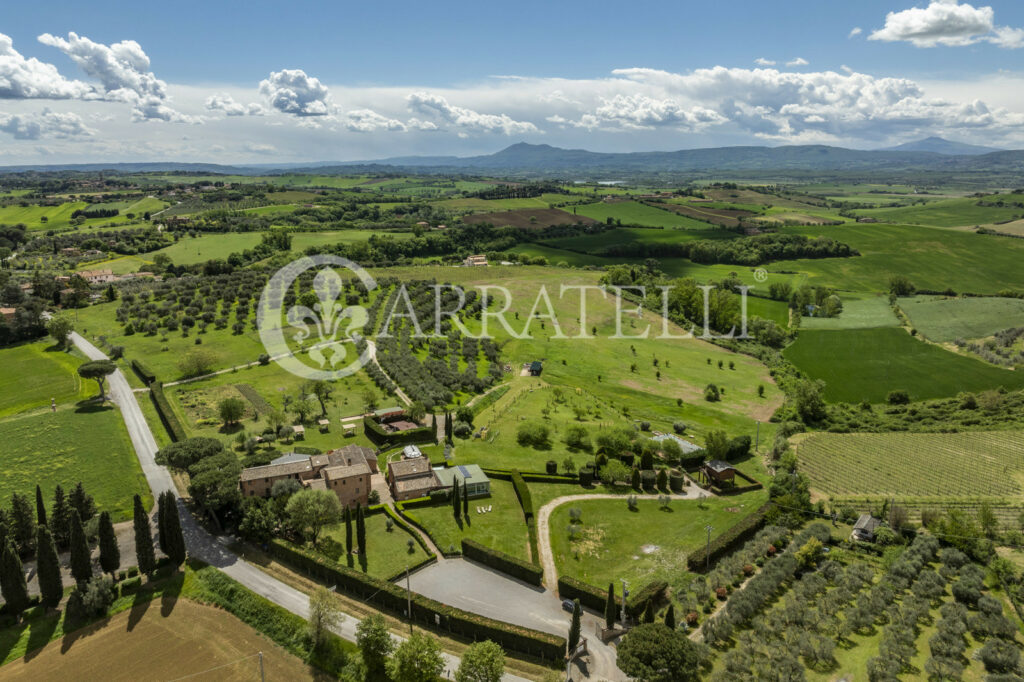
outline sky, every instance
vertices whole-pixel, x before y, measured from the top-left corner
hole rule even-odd
[[[597,151],[649,151],[736,145],[826,144],[864,149],[881,148],[932,135],[1000,148],[1024,148],[1024,2],[1005,0],[974,4],[952,0],[830,2],[800,0],[654,3],[646,2],[391,3],[227,2],[79,2],[7,3],[0,15],[0,165],[137,161],[185,161],[233,164],[345,161],[412,155],[484,155],[521,141]]]

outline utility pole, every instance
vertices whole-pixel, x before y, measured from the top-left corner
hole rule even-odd
[[[261,650],[258,654],[259,660],[259,666],[260,670],[261,682],[265,682],[265,672],[264,667],[263,654]]]
[[[413,627],[411,607],[411,599],[410,576],[408,566],[406,566],[407,597],[407,612],[409,620],[410,636],[413,634]]]
[[[707,533],[706,550],[706,568],[705,566],[706,573],[709,569],[710,555],[710,536],[713,529],[712,525],[706,525],[705,529]]]

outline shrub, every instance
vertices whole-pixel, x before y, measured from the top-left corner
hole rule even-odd
[[[905,390],[891,390],[887,396],[887,401],[889,404],[896,405],[909,404],[910,400],[909,393]]]
[[[453,435],[460,438],[469,438],[472,433],[472,426],[468,423],[464,421],[457,421],[453,423],[452,431]]]
[[[662,600],[668,587],[668,582],[657,580],[649,583],[639,590],[630,594],[626,603],[626,612],[631,618],[636,619],[648,608],[648,604],[652,604],[655,606]]]
[[[153,382],[150,387],[150,395],[160,419],[167,431],[173,441],[178,442],[186,439],[187,435],[162,390],[162,383],[158,382]]]
[[[265,353],[258,355],[258,363],[261,365],[268,365],[270,362],[270,356]]]
[[[549,429],[545,424],[534,421],[528,421],[520,424],[517,429],[517,440],[518,444],[525,447],[544,448],[549,445]]]
[[[687,424],[681,421],[677,421],[673,423],[673,429],[676,434],[683,434],[687,428]]]
[[[557,474],[557,463],[553,460],[548,460],[545,465],[546,473],[554,475]]]
[[[712,383],[707,385],[704,391],[704,397],[706,401],[711,402],[716,402],[720,400],[720,390],[716,385]]]

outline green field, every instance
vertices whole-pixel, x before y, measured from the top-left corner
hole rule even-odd
[[[292,232],[292,252],[301,253],[311,246],[321,247],[337,244],[346,244],[366,241],[375,235],[398,240],[410,239],[414,236],[412,232],[388,232],[373,230],[354,230],[347,230],[316,232]]]
[[[630,225],[652,227],[681,227],[697,229],[708,229],[709,224],[665,210],[634,201],[623,202],[603,202],[575,207],[577,214],[591,218],[600,222],[604,222],[609,218],[618,221],[625,225]]]
[[[44,206],[34,205],[22,206],[14,204],[0,207],[0,224],[13,224],[24,223],[31,230],[54,229],[67,228],[71,223],[71,217],[75,210],[93,208],[116,208],[121,211],[118,216],[88,219],[83,223],[82,228],[110,223],[124,223],[130,221],[126,213],[133,213],[139,221],[145,212],[155,212],[161,210],[167,204],[152,197],[146,197],[142,199],[104,204],[90,204],[80,201],[63,203],[56,206]],[[45,217],[46,223],[41,219]]]
[[[145,271],[152,266],[153,261],[146,259],[146,256],[132,255],[130,256],[121,256],[104,261],[94,262],[79,265],[76,269],[78,271],[84,270],[109,269],[115,274],[119,275],[136,272]]]
[[[406,512],[407,516],[414,519],[427,530],[441,552],[461,551],[461,539],[471,539],[486,546],[523,559],[530,559],[526,524],[521,507],[510,482],[491,479],[491,497],[469,499],[470,517],[468,524],[465,520],[458,523],[454,520],[452,508],[449,504],[412,509]],[[485,514],[476,514],[476,506],[490,506],[493,510]]]
[[[764,490],[735,497],[711,498],[704,501],[692,500],[672,501],[668,510],[661,510],[657,501],[640,499],[637,511],[630,511],[625,499],[601,499],[576,501],[559,506],[550,516],[550,538],[558,574],[571,576],[603,589],[611,582],[626,579],[634,591],[667,571],[686,573],[686,555],[706,543],[705,525],[711,525],[716,535],[727,530],[763,504],[768,496]],[[569,511],[572,507],[580,509],[582,514],[575,539],[571,540],[569,534]]]
[[[789,323],[789,308],[787,303],[748,295],[747,298],[747,313],[749,317],[759,316],[765,319],[772,320],[782,327],[788,327]]]
[[[940,342],[951,342],[957,339],[976,339],[989,336],[1001,330],[1024,325],[1024,300],[1003,298],[951,298],[927,296],[899,299],[900,306],[920,333],[930,340]]]
[[[985,293],[992,294],[1005,289],[1024,290],[1024,268],[1019,267],[1024,255],[1024,240],[929,227],[864,224],[850,224],[841,226],[779,228],[781,232],[811,236],[826,236],[843,242],[858,250],[862,255],[848,258],[806,259],[773,262],[767,269],[806,272],[810,284],[825,284],[842,290],[880,292],[888,291],[889,278],[895,274],[906,274],[917,287],[941,291],[951,288],[957,292]]]
[[[945,497],[976,497],[1019,498],[1024,490],[1024,433],[1011,431],[937,434],[912,433],[856,434],[815,433],[798,443],[796,450],[802,472],[809,476],[813,488],[825,494],[842,496],[857,495]]]
[[[839,317],[834,318],[818,317],[804,317],[801,321],[801,327],[805,329],[860,329],[878,327],[896,327],[900,323],[885,297],[878,296],[864,299],[843,300],[843,310]]]
[[[617,228],[594,234],[586,234],[578,236],[551,239],[544,242],[545,246],[583,253],[600,254],[610,247],[637,244],[673,244],[702,239],[725,239],[734,238],[737,234],[701,223],[702,227],[689,229],[639,228]]]
[[[96,393],[96,382],[83,380],[77,376],[77,367],[84,362],[84,358],[58,350],[48,340],[0,349],[0,366],[6,368],[0,374],[0,417],[49,405],[52,397],[59,404],[76,401]]]
[[[978,206],[978,198],[963,198],[936,201],[921,205],[892,208],[865,209],[856,211],[856,216],[876,218],[879,222],[944,227],[970,226],[997,222],[1021,217],[1024,213],[1024,209],[1011,206]],[[1004,195],[1005,200],[1020,201],[1020,195]],[[985,197],[981,200],[991,203],[1001,200],[996,196]]]
[[[169,257],[175,265],[186,265],[203,262],[213,259],[225,259],[232,253],[249,249],[260,243],[262,236],[258,233],[246,232],[241,233],[206,234],[198,237],[183,237],[173,245],[166,247],[148,255],[150,259],[156,254],[163,254]]]
[[[365,517],[366,539],[366,548],[365,565],[354,557],[349,566],[353,568],[382,579],[391,578],[405,568],[419,563],[428,557],[418,542],[413,542],[413,551],[409,551],[408,540],[413,537],[396,524],[390,532],[386,531],[386,513],[377,513]],[[346,531],[344,522],[324,529],[321,544],[321,551],[333,560],[346,564],[348,559],[344,553]],[[355,532],[355,523],[353,519],[353,543]]]
[[[907,390],[913,400],[953,396],[962,391],[977,392],[1004,386],[1013,389],[1024,387],[1024,373],[1001,369],[972,358],[965,357],[916,339],[900,328],[877,328],[841,330],[806,330],[801,332],[797,340],[784,351],[784,356],[809,376],[826,381],[825,398],[833,402],[884,402],[890,390]]]
[[[455,210],[470,210],[476,213],[498,212],[521,209],[542,208],[547,209],[551,204],[562,203],[573,200],[573,197],[557,194],[543,194],[538,197],[499,199],[488,200],[471,197],[441,200],[431,204],[440,207]]]
[[[0,421],[0,439],[5,445],[0,454],[0,466],[5,474],[0,479],[0,499],[8,500],[14,491],[31,497],[37,484],[42,487],[44,500],[52,501],[54,485],[59,484],[68,492],[80,480],[88,493],[94,496],[98,509],[109,511],[116,521],[132,518],[132,495],[141,494],[148,507],[150,500],[149,491],[119,411],[109,405],[101,408],[93,406],[74,408],[68,405],[54,413],[47,411],[34,415],[16,416]]]

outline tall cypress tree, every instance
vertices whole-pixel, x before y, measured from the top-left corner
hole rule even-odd
[[[579,644],[581,633],[581,606],[579,600],[575,599],[573,603],[574,605],[571,624],[567,640],[568,654],[573,654]]]
[[[167,504],[164,519],[164,531],[167,535],[168,550],[164,550],[175,566],[179,566],[186,560],[186,547],[181,525],[177,501],[172,492],[167,491],[166,496]]]
[[[5,545],[0,561],[0,591],[6,603],[8,611],[18,617],[27,608],[29,601],[28,591],[22,564],[13,543],[9,540]]]
[[[356,536],[358,551],[361,557],[366,555],[366,534],[364,514],[361,504],[357,503],[356,510]]]
[[[69,504],[62,487],[58,484],[55,488],[54,495],[54,502],[50,516],[50,526],[52,535],[57,546],[62,549],[69,547],[69,538],[71,515],[72,508]]]
[[[71,572],[77,583],[81,586],[93,577],[93,570],[88,542],[82,523],[77,511],[72,508],[69,528],[70,564]]]
[[[353,540],[350,508],[346,506],[343,513],[346,533],[346,542],[345,546],[347,555],[352,553]]]
[[[166,525],[167,502],[166,498],[169,491],[163,491],[158,498],[157,529],[158,536],[157,536],[160,549],[165,555],[169,556],[169,547],[167,538]]]
[[[137,493],[134,497],[134,524],[135,548],[139,571],[149,576],[155,568],[155,553],[149,520],[142,504],[141,498]]]
[[[453,508],[453,515],[456,520],[458,520],[460,516],[460,509],[461,505],[459,485],[458,479],[453,477],[453,486],[451,495],[451,499]]]
[[[674,610],[674,603],[670,603],[665,615],[664,622],[665,626],[672,630],[675,630],[676,626]]]
[[[37,483],[36,490],[36,503],[37,525],[47,525],[47,515],[40,486]]]
[[[21,555],[27,555],[34,551],[35,545],[37,524],[31,507],[31,503],[28,497],[19,493],[13,493],[11,500],[12,530],[11,534],[17,550]]]
[[[92,496],[87,494],[82,483],[78,482],[68,496],[68,501],[69,505],[78,511],[83,524],[91,520],[96,514],[96,507]]]
[[[109,513],[105,511],[100,514],[98,529],[100,556],[100,563],[102,570],[112,576],[120,567],[120,552],[116,536]]]
[[[464,483],[462,487],[462,513],[465,518],[469,518],[469,504],[468,485]]]
[[[642,622],[645,624],[655,623],[655,613],[654,600],[652,599],[648,601],[642,616]]]
[[[605,607],[605,614],[604,612],[606,628],[611,630],[614,626],[616,621],[616,614],[617,610],[615,600],[615,587],[614,582],[610,582],[608,590],[608,594]]]
[[[39,525],[37,533],[37,572],[42,604],[51,609],[57,607],[63,597],[63,588],[58,553],[50,531],[47,526]]]

